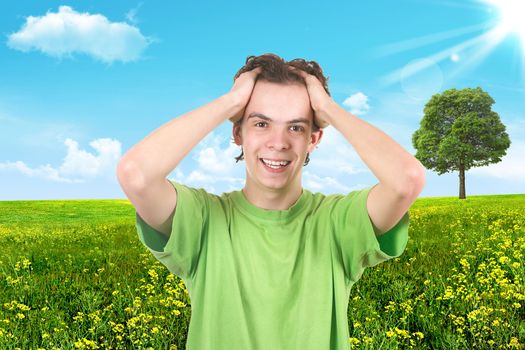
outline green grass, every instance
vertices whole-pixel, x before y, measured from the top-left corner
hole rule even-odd
[[[155,260],[137,238],[135,227],[135,211],[128,201],[104,200],[78,200],[74,201],[0,201],[0,349],[51,349],[94,348],[133,349],[137,348],[170,349],[184,349],[191,310],[190,301],[183,283]],[[525,195],[500,195],[496,196],[472,196],[464,200],[448,197],[418,199],[410,210],[409,242],[405,253],[400,257],[366,270],[351,292],[348,313],[351,345],[359,349],[430,349],[523,348],[525,340]]]
[[[131,222],[130,219],[134,219],[134,208],[128,200],[52,200],[30,201],[23,200],[19,201],[0,201],[0,224],[60,224],[99,223]]]

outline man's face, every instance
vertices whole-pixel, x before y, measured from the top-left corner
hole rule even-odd
[[[306,86],[299,84],[278,84],[260,80],[255,85],[249,102],[246,107],[244,117],[241,126],[235,125],[233,129],[235,143],[243,146],[247,175],[247,185],[257,190],[286,191],[296,186],[301,186],[301,173],[307,152],[311,153],[322,137],[322,130],[312,133],[313,115]]]

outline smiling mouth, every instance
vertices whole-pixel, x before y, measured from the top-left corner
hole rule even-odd
[[[275,169],[280,169],[285,167],[291,163],[291,161],[287,161],[285,160],[281,161],[277,161],[261,158],[260,157],[260,161],[265,165],[270,168]]]

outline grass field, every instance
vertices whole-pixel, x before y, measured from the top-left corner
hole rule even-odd
[[[0,349],[148,349],[184,349],[191,310],[189,297],[182,280],[170,273],[152,257],[138,239],[135,228],[135,211],[128,201],[106,200],[102,201],[81,200],[77,201],[0,201]],[[350,335],[349,341],[356,349],[491,349],[525,349],[525,195],[502,195],[498,196],[473,196],[461,201],[451,197],[418,199],[410,211],[409,243],[404,254],[400,257],[366,270],[352,290],[348,312]]]

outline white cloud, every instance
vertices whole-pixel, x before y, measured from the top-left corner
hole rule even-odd
[[[240,147],[229,141],[229,135],[213,131],[206,138],[202,140],[194,151],[193,160],[197,163],[185,161],[184,167],[188,163],[186,175],[181,171],[180,166],[176,169],[172,177],[174,180],[195,188],[203,188],[212,193],[218,194],[242,188],[245,182],[245,168],[244,161],[236,164],[234,158],[240,154]],[[342,192],[346,193],[352,187],[346,185],[343,181],[352,181],[351,176],[359,173],[370,172],[368,168],[361,166],[362,162],[351,146],[335,128],[331,127],[324,130],[324,137],[318,148],[312,153],[310,162],[303,170],[303,185],[311,190],[325,193]]]
[[[367,96],[361,92],[357,92],[344,100],[343,105],[350,107],[350,112],[357,115],[362,115],[367,113],[370,108],[368,104],[368,96]]]
[[[14,170],[31,177],[37,177],[52,181],[71,183],[80,183],[84,182],[88,179],[104,176],[114,178],[115,174],[116,165],[121,155],[121,144],[119,141],[107,138],[96,139],[90,142],[90,146],[97,151],[96,155],[78,148],[78,142],[68,138],[63,142],[67,147],[67,153],[62,164],[57,169],[48,164],[39,166],[35,168],[31,168],[21,161],[0,163],[0,170]]]
[[[199,169],[191,171],[189,175],[185,177],[180,173],[176,175],[174,180],[195,188],[203,188],[212,193],[219,195],[223,192],[237,190],[242,187],[244,183],[244,179],[232,176],[215,176]],[[218,184],[221,188],[225,185],[228,185],[227,190],[219,191],[216,187]]]
[[[503,157],[501,162],[482,167],[472,168],[467,172],[471,174],[489,176],[505,180],[525,182],[525,164],[524,160],[525,148],[525,142],[519,141],[513,141],[511,138],[511,145],[507,151],[507,154]]]
[[[506,128],[507,133],[510,135],[511,141],[515,139],[525,139],[525,117],[517,116],[514,120],[508,121],[505,122]],[[512,143],[511,146],[512,148]]]
[[[23,161],[19,161],[12,162],[8,161],[0,164],[0,170],[13,170],[18,171],[23,174],[30,177],[38,177],[53,181],[59,182],[74,183],[83,182],[82,180],[76,179],[70,179],[62,177],[57,169],[53,168],[51,165],[47,164],[33,169],[27,166]]]
[[[138,28],[123,22],[111,22],[104,16],[100,14],[79,13],[69,6],[60,6],[57,13],[48,12],[43,16],[38,17],[28,16],[24,25],[19,31],[9,35],[7,45],[11,48],[25,52],[33,50],[37,50],[54,57],[68,57],[75,53],[87,54],[97,59],[107,63],[119,60],[125,62],[137,60],[144,49],[150,44],[152,40],[143,36]]]
[[[128,21],[134,24],[135,24],[138,22],[136,16],[139,9],[142,5],[143,3],[141,2],[134,8],[128,11],[125,16]]]
[[[223,149],[219,147],[208,146],[202,149],[198,154],[197,159],[200,169],[207,172],[215,174],[229,174],[234,169],[235,163],[234,159],[240,152],[240,148],[234,144],[230,144],[227,148]]]
[[[335,192],[339,193],[340,192],[346,193],[350,191],[349,187],[345,185],[340,183],[336,178],[328,176],[323,177],[309,172],[304,170],[303,175],[303,186],[313,192],[323,192],[321,193]]]
[[[59,168],[60,173],[68,176],[93,177],[99,176],[116,164],[121,154],[121,143],[115,140],[106,138],[90,141],[90,146],[97,151],[98,156],[78,148],[78,142],[67,138],[64,142],[68,149],[67,154],[62,165]]]
[[[347,178],[352,175],[369,171],[368,168],[363,167],[364,164],[357,153],[351,145],[343,136],[343,135],[332,126],[323,130],[324,133],[320,143],[310,156],[311,160],[307,167],[317,174],[335,176],[343,176]]]
[[[199,143],[195,150],[192,151],[193,155],[192,158],[196,163],[192,162],[188,171],[189,175],[185,176],[180,167],[186,165],[189,159],[185,159],[175,170],[175,176],[170,178],[176,181],[195,188],[203,188],[212,193],[219,194],[241,188],[245,180],[242,174],[244,167],[237,166],[234,159],[240,152],[240,147],[235,145],[230,142],[226,145],[227,140],[226,136],[213,131]]]

